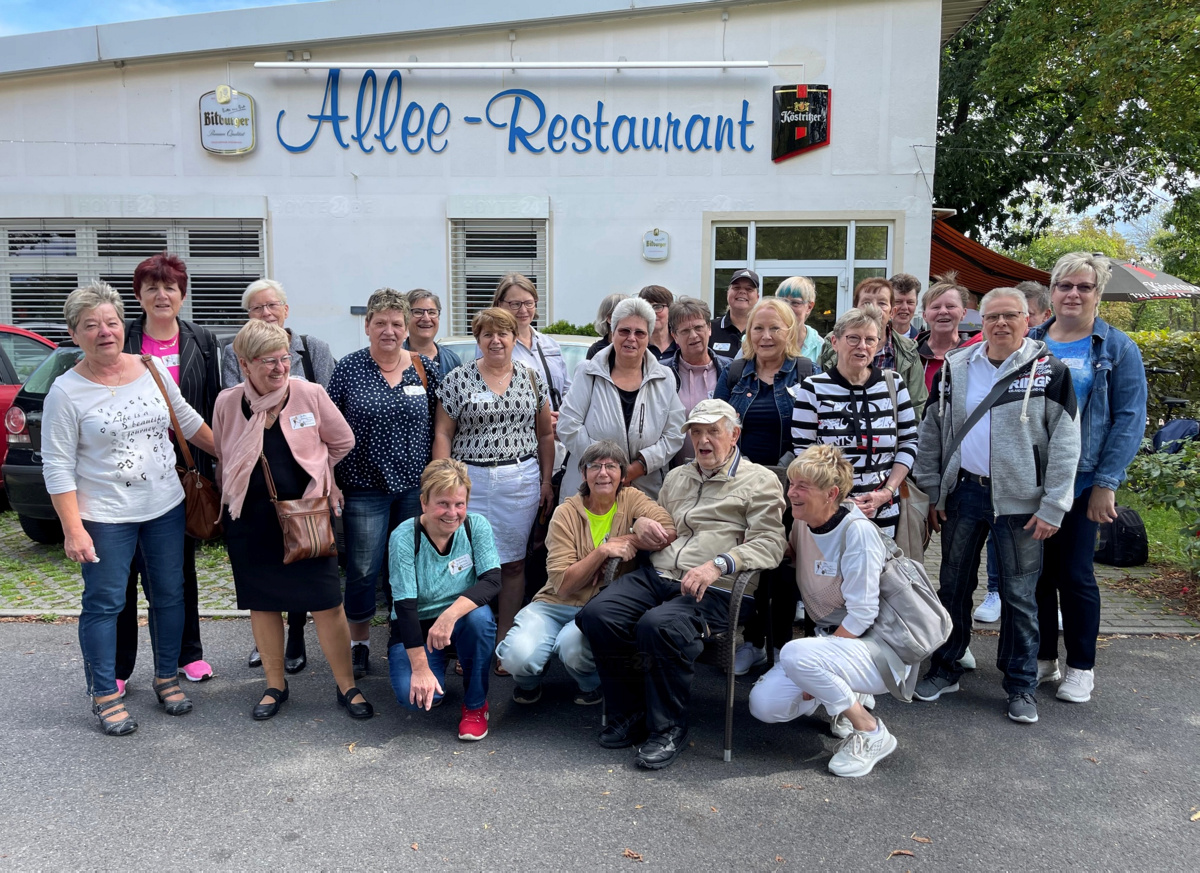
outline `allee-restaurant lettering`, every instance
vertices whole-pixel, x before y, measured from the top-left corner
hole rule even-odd
[[[742,99],[739,116],[693,114],[686,117],[667,112],[665,116],[608,115],[604,101],[597,101],[594,112],[550,116],[546,104],[535,92],[521,88],[508,88],[489,98],[482,115],[463,115],[462,122],[473,125],[485,123],[498,130],[507,130],[507,151],[515,153],[520,149],[533,154],[565,152],[568,148],[575,153],[641,150],[683,151],[732,150],[754,151],[754,145],[748,141],[748,128],[755,123],[749,117],[749,100]],[[367,70],[360,79],[352,129],[347,141],[342,124],[349,128],[350,115],[341,113],[341,69],[330,69],[320,111],[306,117],[315,124],[307,141],[293,145],[283,138],[282,124],[286,110],[279,111],[276,124],[277,141],[289,152],[300,153],[312,147],[327,122],[339,147],[349,149],[354,142],[363,153],[373,153],[377,145],[388,154],[404,151],[415,155],[427,146],[434,153],[442,153],[449,145],[447,135],[452,115],[449,107],[440,101],[428,112],[418,101],[403,102],[403,81],[399,70],[390,71],[381,90],[375,70]]]

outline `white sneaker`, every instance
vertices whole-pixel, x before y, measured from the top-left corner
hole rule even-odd
[[[854,731],[840,743],[828,766],[829,771],[835,775],[846,777],[859,777],[867,775],[877,763],[895,750],[897,743],[881,720],[877,719],[878,731],[874,736],[864,732]]]
[[[832,735],[840,739],[846,739],[854,730],[847,716],[844,712],[831,719],[830,726],[830,731]],[[875,698],[871,694],[855,693],[855,699],[865,708],[872,711],[875,707]]]
[[[976,659],[968,646],[961,658],[957,661],[957,665],[964,670],[971,671],[975,670],[977,666]]]
[[[1094,673],[1092,669],[1085,670],[1068,667],[1066,669],[1066,674],[1056,693],[1056,697],[1060,700],[1075,703],[1085,703],[1089,701],[1094,687]]]
[[[1037,660],[1038,671],[1037,676],[1037,682],[1039,685],[1046,682],[1052,682],[1060,680],[1062,677],[1059,670],[1058,659],[1052,660]]]
[[[734,675],[743,677],[751,668],[765,663],[767,659],[765,647],[759,648],[748,642],[744,642],[735,650],[734,665]]]
[[[1001,601],[998,593],[988,591],[983,602],[973,611],[973,617],[975,621],[983,623],[993,623],[999,620],[1001,612]]]
[[[804,622],[806,615],[805,607],[803,601],[798,601],[795,613],[795,618],[793,619],[797,622]]]

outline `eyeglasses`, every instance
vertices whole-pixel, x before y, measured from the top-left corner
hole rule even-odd
[[[585,465],[585,469],[590,472],[597,472],[602,471],[610,473],[618,473],[620,470],[620,465],[613,462],[596,462]]]
[[[982,322],[990,324],[994,324],[1002,320],[1008,323],[1015,323],[1028,317],[1024,313],[1009,311],[1011,312],[991,313],[987,313],[982,316]]]
[[[526,309],[532,312],[536,310],[537,301],[503,301],[504,305],[513,312],[518,312]]]
[[[855,335],[846,335],[841,338],[843,342],[852,347],[862,346],[867,347],[873,347],[877,345],[879,341],[879,337],[866,337]]]
[[[626,338],[632,336],[640,340],[648,337],[649,335],[645,330],[641,330],[629,328],[618,328],[616,333],[619,337]]]
[[[660,313],[668,308],[667,304],[657,303],[652,303],[651,305],[655,313]]]
[[[702,334],[710,327],[706,322],[701,324],[686,326],[675,329],[674,333],[681,336],[690,336],[694,334]]]
[[[265,304],[254,306],[248,310],[250,314],[255,315],[261,314],[266,311],[276,312],[282,309],[284,305],[282,302],[272,302]]]
[[[1089,294],[1096,290],[1097,285],[1093,283],[1081,283],[1059,282],[1055,286],[1058,291],[1065,293],[1069,293],[1073,288],[1082,294]]]
[[[440,314],[440,310],[435,308],[429,308],[419,309],[415,308],[410,310],[412,316],[417,318],[424,317],[438,317]]]
[[[253,361],[262,365],[269,369],[273,369],[278,366],[285,368],[290,368],[291,361],[290,357],[261,357],[252,359]]]

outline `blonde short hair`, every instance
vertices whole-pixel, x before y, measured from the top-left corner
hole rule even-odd
[[[757,316],[762,312],[768,309],[773,310],[785,325],[787,338],[785,348],[785,357],[790,358],[796,358],[801,356],[801,351],[796,335],[796,317],[790,305],[785,299],[774,296],[761,298],[754,306],[748,316],[746,329],[742,343],[742,356],[748,360],[753,360],[755,356],[751,335],[751,329]]]
[[[290,338],[285,329],[276,324],[252,318],[239,330],[232,343],[233,352],[241,360],[250,361],[267,353],[279,350],[289,354]]]
[[[806,481],[824,492],[836,486],[838,490],[839,501],[849,498],[854,482],[853,468],[836,446],[817,444],[809,447],[789,464],[787,471],[789,481]]]
[[[446,458],[431,461],[423,470],[420,480],[420,500],[427,505],[435,495],[464,488],[469,499],[471,488],[471,483],[466,465],[457,460]]]
[[[1051,274],[1050,287],[1052,291],[1063,277],[1089,270],[1093,273],[1096,286],[1096,314],[1098,314],[1103,293],[1110,278],[1112,270],[1110,262],[1106,256],[1090,254],[1086,252],[1072,252],[1060,257],[1053,268]]]
[[[275,280],[267,278],[261,278],[249,284],[242,295],[241,305],[244,310],[249,311],[253,297],[262,291],[271,290],[275,292],[282,304],[287,305],[287,296],[282,284]]]
[[[400,312],[406,324],[410,317],[411,309],[406,295],[392,288],[385,287],[377,290],[368,298],[366,317],[366,322],[368,326],[373,320],[374,316],[382,312],[395,311]]]
[[[507,308],[493,307],[481,311],[474,316],[471,326],[472,334],[477,342],[484,331],[491,330],[506,331],[515,335],[517,330],[517,323],[515,317]]]
[[[63,310],[65,323],[71,331],[75,330],[83,313],[105,304],[113,305],[119,319],[124,320],[124,306],[120,294],[107,283],[96,280],[71,292],[64,304]]]
[[[775,296],[786,299],[797,299],[809,304],[815,304],[816,294],[815,284],[810,278],[803,276],[793,276],[783,280],[776,289]]]

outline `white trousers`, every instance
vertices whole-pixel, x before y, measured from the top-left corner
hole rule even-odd
[[[860,640],[827,635],[794,640],[784,645],[775,666],[761,677],[751,690],[749,704],[751,714],[761,721],[771,723],[789,721],[801,716],[814,714],[818,707],[823,705],[832,717],[853,706],[856,694],[888,694],[883,678],[872,660],[868,646]],[[813,698],[808,700],[802,698],[805,691]],[[896,678],[901,683],[905,676]]]

